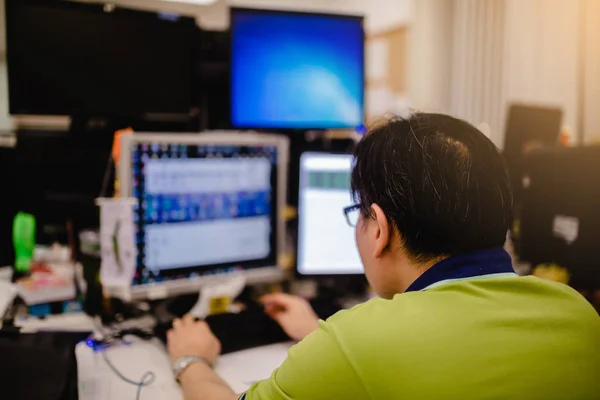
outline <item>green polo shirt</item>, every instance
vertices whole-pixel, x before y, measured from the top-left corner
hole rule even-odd
[[[347,311],[342,311],[320,324],[320,328],[290,350],[286,361],[268,380],[254,384],[246,394],[246,400],[318,400],[367,399],[376,400],[399,399],[483,399],[564,400],[600,399],[600,318],[591,305],[575,291],[564,285],[535,278],[514,276],[466,279],[441,282],[423,290],[396,295],[392,300],[374,299]]]

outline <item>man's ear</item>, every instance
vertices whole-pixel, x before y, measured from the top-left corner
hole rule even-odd
[[[373,256],[377,258],[381,256],[390,243],[390,226],[387,217],[384,213],[380,206],[375,203],[371,204],[371,211],[374,219],[375,229],[375,243],[374,252]]]

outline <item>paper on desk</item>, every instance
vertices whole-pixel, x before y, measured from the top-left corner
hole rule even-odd
[[[101,265],[100,278],[103,285],[108,286],[130,286],[135,273],[135,261],[137,254],[134,237],[133,204],[132,199],[124,198],[105,198],[97,200],[100,207],[100,231]]]
[[[75,348],[75,352],[77,363],[78,393],[79,400],[109,400],[110,376],[104,361],[90,348],[83,342],[79,342]]]
[[[0,281],[0,318],[4,316],[5,313],[12,303],[18,291],[17,287],[9,282]]]
[[[224,355],[218,359],[215,370],[219,376],[227,382],[236,393],[240,393],[246,391],[250,386],[256,382],[269,378],[275,369],[276,369],[286,360],[288,351],[295,342],[287,342],[254,348]]]

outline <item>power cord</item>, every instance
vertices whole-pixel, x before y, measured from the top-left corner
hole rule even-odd
[[[104,359],[106,363],[113,372],[122,380],[132,385],[137,386],[137,390],[135,400],[140,400],[140,397],[142,388],[151,384],[155,381],[156,375],[151,371],[146,371],[142,376],[139,381],[135,381],[128,378],[123,375],[113,364],[108,357],[107,352],[107,348],[101,351]]]
[[[96,328],[96,332],[102,337],[98,341],[91,337],[86,340],[86,344],[95,351],[98,350],[102,353],[102,357],[108,366],[120,379],[129,384],[137,386],[137,390],[135,400],[140,400],[141,391],[143,387],[148,386],[154,382],[156,378],[155,372],[149,371],[145,371],[139,381],[132,380],[126,377],[119,371],[108,357],[107,352],[112,345],[124,343],[124,336],[127,334],[132,334],[144,339],[150,339],[151,335],[144,330],[136,329],[130,329],[125,331],[114,328],[108,328],[103,326],[96,317],[94,323]]]

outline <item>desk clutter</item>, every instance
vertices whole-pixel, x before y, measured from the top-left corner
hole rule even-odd
[[[37,398],[67,400],[78,398],[84,400],[104,400],[125,398],[138,399],[182,399],[181,390],[174,378],[170,363],[163,344],[156,339],[144,339],[131,335],[105,342],[91,339],[93,335],[87,332],[40,332],[10,336],[0,334],[0,350],[4,359],[0,369],[3,379],[2,394],[9,399],[32,399]],[[243,391],[256,381],[267,378],[284,360],[292,343],[284,342],[221,356],[215,368],[234,390]],[[31,380],[21,375],[26,369],[28,377],[36,376],[36,384],[32,385]]]
[[[13,398],[73,399],[88,399],[139,398],[143,390],[144,399],[181,398],[181,392],[175,380],[165,348],[167,330],[172,329],[172,320],[149,314],[116,322],[103,324],[100,318],[92,318],[83,313],[71,313],[41,318],[22,317],[0,329],[0,351],[4,357],[0,373],[3,378],[3,393]],[[205,320],[222,345],[222,353],[215,370],[236,390],[245,391],[254,382],[266,378],[283,361],[292,342],[277,323],[265,314],[263,307],[256,304],[246,304],[243,311],[208,316]],[[168,318],[180,317],[198,300],[191,295],[163,305],[169,311],[179,313]],[[340,307],[334,304],[313,302],[313,307],[323,320],[338,311]],[[24,370],[39,377],[40,385],[32,385],[21,377]]]

